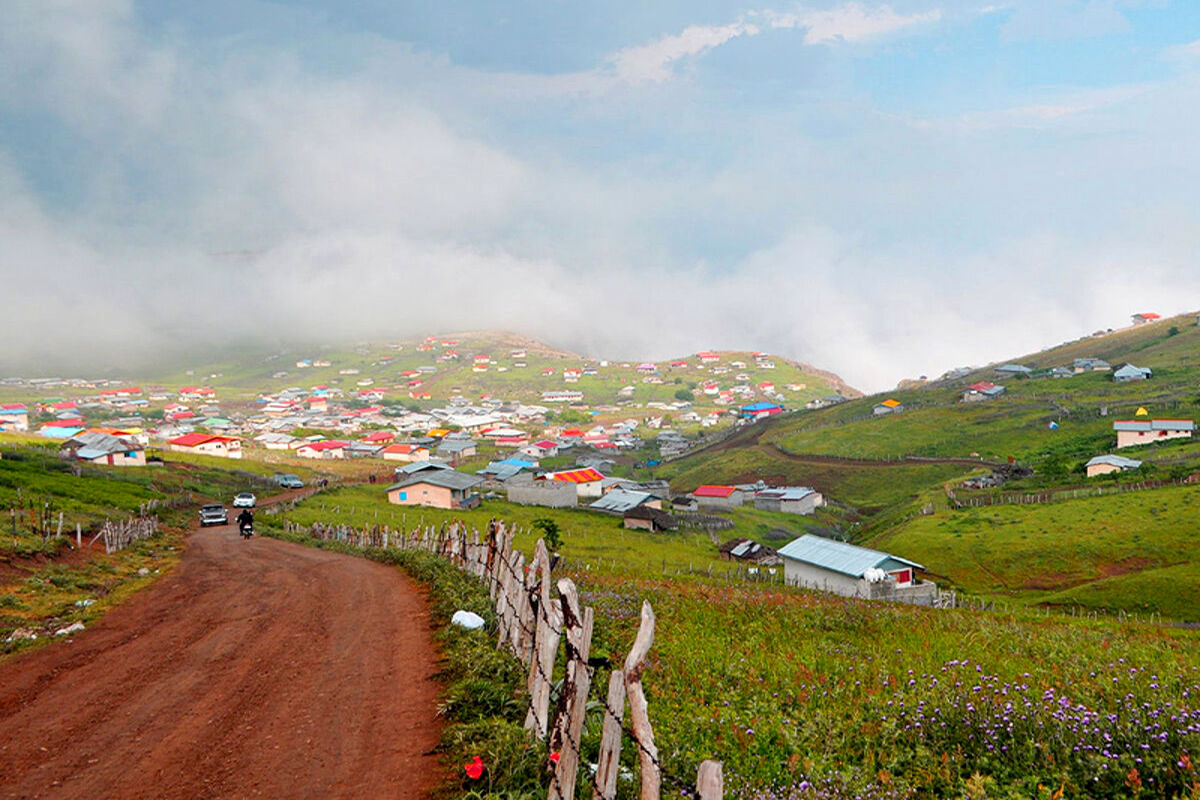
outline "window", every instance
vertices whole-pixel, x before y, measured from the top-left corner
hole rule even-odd
[[[398,493],[398,499],[402,501],[408,500],[407,499],[407,492],[403,491],[402,491]]]

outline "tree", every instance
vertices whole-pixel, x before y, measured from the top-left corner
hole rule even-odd
[[[687,389],[680,389],[674,392],[674,397],[679,400],[689,402],[694,400],[694,393]]]
[[[562,544],[562,540],[559,525],[553,518],[541,517],[532,521],[532,526],[541,531],[549,551],[554,552],[561,548]]]
[[[1168,329],[1167,336],[1172,337],[1178,335],[1180,331],[1177,326],[1172,326]]]

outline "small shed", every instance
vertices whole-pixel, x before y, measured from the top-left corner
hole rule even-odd
[[[661,500],[646,492],[633,491],[617,487],[592,503],[587,507],[593,510],[623,515],[628,511],[642,505],[661,508]]]
[[[782,559],[774,549],[749,539],[741,538],[733,538],[718,546],[719,557],[726,560],[733,560],[769,566],[777,565],[782,563]]]
[[[812,514],[816,508],[825,505],[824,496],[810,487],[777,487],[761,490],[755,494],[754,505],[758,510],[778,511],[803,515]]]
[[[784,561],[786,583],[795,586],[818,589],[845,596],[872,597],[879,593],[872,588],[873,584],[889,583],[891,588],[900,589],[912,586],[917,579],[916,572],[925,568],[921,565],[898,556],[806,533],[777,551]]]
[[[673,516],[668,513],[649,505],[644,504],[625,511],[623,524],[625,528],[647,530],[653,532],[674,530],[679,526]]]
[[[691,496],[700,507],[723,508],[734,508],[743,506],[745,498],[745,492],[737,487],[722,485],[702,485],[692,492]]]

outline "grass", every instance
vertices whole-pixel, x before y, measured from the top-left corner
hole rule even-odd
[[[645,536],[634,549],[611,529],[585,527],[575,512],[557,512],[567,531],[565,573],[580,585],[582,602],[597,608],[597,653],[619,660],[631,643],[641,600],[650,599],[659,621],[645,682],[656,739],[666,772],[665,797],[679,797],[703,759],[716,757],[725,764],[726,796],[757,798],[1051,798],[1196,797],[1200,786],[1188,755],[1200,749],[1200,676],[1200,632],[1110,620],[1081,620],[1019,611],[1004,614],[943,611],[836,598],[812,592],[696,574],[663,577],[659,564],[679,544],[664,536]],[[341,499],[335,507],[307,500],[290,517],[311,513],[328,521],[368,523],[376,518],[353,489],[342,489],[321,500]],[[603,547],[606,539],[624,552],[618,564],[570,557],[572,545]],[[470,730],[483,737],[491,729],[512,748],[521,741],[508,722],[482,719]],[[1159,719],[1196,712],[1191,729],[1150,734]],[[599,720],[599,706],[585,728],[585,752]],[[1114,741],[1112,758],[1089,748]],[[489,702],[503,708],[512,695],[502,691]],[[472,524],[493,513],[523,510],[496,506]],[[529,792],[528,784],[514,778],[513,791]],[[1093,709],[1106,715],[1081,723]],[[508,784],[496,783],[490,792],[508,791]]]
[[[1009,505],[950,511],[942,500],[933,515],[913,517],[872,540],[872,545],[905,555],[927,566],[931,572],[973,593],[996,596],[1028,602],[1073,603],[1124,611],[1152,611],[1178,619],[1200,620],[1200,572],[1194,570],[1200,539],[1195,524],[1200,495],[1194,486],[1173,487],[1036,505]]]

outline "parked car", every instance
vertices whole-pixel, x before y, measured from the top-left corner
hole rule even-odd
[[[199,512],[200,516],[200,523],[202,527],[210,525],[228,525],[228,513],[225,507],[220,504],[207,504],[202,506]]]
[[[295,474],[277,474],[274,479],[278,485],[284,488],[303,488],[304,484]]]
[[[256,497],[253,493],[247,492],[236,495],[233,501],[233,507],[238,508],[253,508],[256,504]]]

